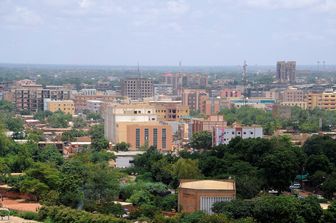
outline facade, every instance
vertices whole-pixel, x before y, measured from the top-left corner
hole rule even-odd
[[[149,79],[145,78],[128,78],[123,80],[122,81],[122,86],[121,90],[123,96],[126,96],[132,100],[142,100],[145,98],[152,97],[154,96],[154,92],[153,81]]]
[[[155,96],[162,95],[173,95],[174,93],[173,85],[171,84],[154,84],[154,94]]]
[[[192,135],[193,134],[197,132],[206,131],[213,133],[213,130],[217,128],[223,128],[227,127],[227,123],[221,115],[213,115],[204,120],[200,119],[195,119],[191,120]]]
[[[154,123],[150,125],[142,124],[143,125],[135,124],[131,124],[127,125],[127,141],[130,145],[131,150],[139,150],[143,145],[154,146],[160,151],[170,151],[172,148],[172,130],[171,126],[158,123]]]
[[[101,111],[101,107],[103,103],[103,101],[97,100],[87,100],[86,107],[87,110],[94,113],[100,113]]]
[[[205,91],[207,90],[199,89],[183,89],[182,98],[182,104],[189,107],[191,109],[189,110],[199,111],[203,109],[204,111],[205,109],[201,107],[204,106],[204,99],[205,101],[208,97],[208,93]]]
[[[42,95],[44,99],[59,100],[69,100],[70,98],[70,90],[65,88],[62,86],[46,86],[42,91]]]
[[[296,79],[296,62],[294,61],[287,61],[289,62],[283,61],[279,61],[278,63],[277,61],[276,75],[276,79],[281,83],[294,83]]]
[[[81,112],[86,109],[90,109],[89,101],[94,101],[111,102],[115,102],[122,99],[121,98],[120,95],[111,95],[103,94],[87,95],[83,95],[77,94],[79,95],[74,95],[73,99],[75,104],[76,112]]]
[[[27,85],[21,86],[18,88],[14,90],[14,98],[13,96],[15,106],[17,111],[26,111],[35,112],[42,111],[43,109],[43,102],[42,89],[43,91],[42,85],[36,85],[30,84],[32,85]]]
[[[160,104],[162,105],[155,105],[157,115],[159,120],[164,121],[179,121],[182,117],[190,115],[189,114],[189,108],[190,107],[179,104],[175,104],[169,103],[171,104],[164,104],[166,105]]]
[[[228,144],[231,140],[232,139],[236,137],[240,137],[244,139],[251,138],[262,138],[263,136],[263,129],[262,127],[250,126],[242,126],[244,127],[238,126],[234,126],[232,127],[220,128],[216,128],[214,132],[214,144],[217,145],[224,144]]]
[[[284,91],[283,90],[282,97],[282,101],[285,102],[304,102],[305,100],[305,92],[302,90],[298,90],[297,88],[289,87],[289,88]]]
[[[257,108],[268,110],[272,110],[273,105],[277,102],[276,101],[275,99],[265,98],[249,98],[247,99],[236,99],[230,100],[230,103],[235,107],[239,108],[243,106],[248,106],[252,107]]]
[[[307,97],[308,108],[311,109],[318,108],[328,110],[336,110],[336,92],[334,91],[324,91],[326,92],[318,93],[309,93]]]
[[[75,115],[75,109],[74,102],[71,100],[55,100],[45,99],[45,105],[46,105],[44,109],[52,112],[61,111],[67,114]]]
[[[296,107],[300,107],[302,109],[307,109],[307,102],[303,101],[284,101],[279,104],[283,106]]]
[[[202,211],[209,214],[213,214],[212,209],[214,203],[219,202],[228,202],[232,200],[236,199],[236,185],[234,180],[181,180],[178,190],[178,203],[179,211],[187,213],[190,213],[198,211]]]
[[[104,133],[106,139],[113,143],[126,142],[127,138],[127,124],[135,124],[139,123],[144,124],[157,123],[158,118],[155,112],[156,111],[155,107],[142,103],[136,104],[128,104],[108,105],[104,114]]]
[[[219,91],[219,96],[222,98],[238,98],[242,96],[242,94],[241,90],[236,89],[232,89],[226,88],[227,89],[223,89]]]

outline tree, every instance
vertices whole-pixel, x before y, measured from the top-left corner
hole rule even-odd
[[[294,197],[286,196],[264,196],[256,199],[254,204],[253,211],[253,216],[257,222],[264,223],[274,222],[281,223],[289,223],[293,222],[297,223],[301,222],[302,223],[304,222],[303,218],[299,215],[299,211],[300,205],[298,199]]]
[[[232,200],[234,201],[226,202],[218,202],[214,204],[212,210],[216,213],[220,213],[235,219],[238,219],[252,216],[253,212],[253,205],[254,205],[253,201],[245,200]]]
[[[322,155],[312,155],[308,157],[306,164],[306,170],[307,170],[309,174],[313,175],[316,171],[322,171],[328,173],[330,173],[332,166],[329,160],[325,155],[321,154]]]
[[[104,137],[104,127],[101,125],[95,125],[90,129],[89,133],[91,137],[91,145],[92,149],[97,150],[95,151],[100,151],[104,149],[107,149],[109,145],[109,143]]]
[[[131,145],[125,142],[119,142],[121,143],[117,143],[114,147],[115,150],[118,151],[128,151],[128,150],[130,146]]]
[[[87,123],[86,122],[83,118],[79,117],[78,117],[74,119],[73,122],[73,127],[76,128],[83,128],[85,127]]]
[[[202,175],[200,170],[198,167],[198,162],[197,160],[185,159],[181,158],[174,164],[173,169],[174,169],[174,173],[178,179],[196,179],[201,177]]]
[[[52,114],[52,115],[48,117],[48,121],[49,125],[53,128],[67,128],[68,126],[68,122],[72,120],[72,116],[70,114],[66,114],[61,111],[57,111]]]
[[[197,132],[193,134],[190,140],[190,146],[195,149],[197,150],[206,149],[210,149],[212,145],[212,137],[211,133],[210,133],[206,131],[201,131],[203,132]]]
[[[304,199],[301,200],[300,203],[299,215],[303,217],[306,223],[317,223],[321,222],[319,221],[323,213],[321,208],[319,200],[315,197],[313,196],[309,196]]]
[[[321,187],[323,191],[325,196],[329,198],[331,198],[335,196],[336,190],[336,172],[334,172],[330,175],[329,175]]]

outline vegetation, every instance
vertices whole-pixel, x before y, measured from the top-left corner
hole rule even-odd
[[[236,108],[230,109],[225,109],[221,110],[219,114],[224,115],[224,119],[230,124],[237,122],[246,125],[250,125],[255,124],[263,126],[265,134],[271,134],[277,129],[281,128],[286,129],[290,129],[295,131],[311,133],[317,132],[320,130],[319,125],[320,118],[322,121],[322,130],[327,131],[331,130],[332,128],[336,127],[336,112],[318,109],[308,110],[304,110],[298,107],[294,107],[290,108],[290,118],[278,117],[274,117],[271,111],[265,111],[260,109],[248,107],[244,107],[237,109]]]

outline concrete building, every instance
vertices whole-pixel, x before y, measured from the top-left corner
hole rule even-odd
[[[86,105],[86,109],[91,112],[96,113],[100,113],[101,111],[101,107],[104,102],[99,100],[87,100]]]
[[[96,95],[97,94],[97,90],[95,89],[81,89],[79,92],[80,95]]]
[[[171,126],[158,123],[153,123],[149,124],[127,124],[127,141],[130,145],[131,150],[139,150],[142,145],[154,146],[160,151],[170,151],[172,148],[172,130]]]
[[[79,95],[74,95],[73,98],[75,105],[76,112],[81,112],[86,109],[90,109],[90,105],[88,105],[88,101],[94,101],[111,102],[117,102],[122,100],[123,99],[120,95],[116,94],[107,95],[107,94],[98,93],[94,95],[83,95],[77,94]]]
[[[288,87],[287,89],[283,91],[281,101],[286,102],[304,102],[305,100],[305,92],[296,88],[292,87]]]
[[[189,107],[190,109],[191,110],[196,111],[200,111],[204,105],[204,102],[207,98],[208,100],[208,92],[207,94],[206,90],[200,89],[183,89],[182,98],[182,104]],[[204,108],[203,110],[205,110]]]
[[[60,111],[65,112],[63,113],[74,115],[75,113],[75,106],[73,101],[71,100],[57,100],[45,99],[44,102],[44,110],[53,112]]]
[[[149,79],[145,78],[129,78],[122,80],[122,86],[121,91],[123,96],[126,96],[132,100],[143,100],[144,98],[153,97],[154,95],[153,81]]]
[[[155,96],[164,95],[173,95],[174,93],[173,85],[171,84],[155,84],[153,85],[154,87],[154,94]]]
[[[224,119],[222,115],[213,115],[211,116],[210,116],[206,119],[192,119],[191,122],[192,133],[194,134],[194,133],[203,131],[207,131],[211,133],[213,133],[214,129],[219,128],[223,128],[227,127],[227,123]]]
[[[180,121],[181,118],[189,115],[189,107],[184,105],[182,105],[181,101],[149,101],[149,105],[154,106],[156,110],[156,115],[158,116],[158,120],[163,121]]]
[[[42,85],[31,84],[29,85],[24,85],[19,87],[14,90],[14,95],[13,100],[14,98],[14,104],[18,112],[23,111],[35,112],[42,111],[43,109],[43,102],[42,89],[43,91]]]
[[[158,119],[156,112],[156,108],[147,104],[141,103],[136,103],[132,104],[128,104],[108,105],[104,114],[104,131],[106,139],[113,143],[123,142],[122,141],[126,142],[127,138],[127,124],[131,123],[132,124],[138,124],[136,123],[147,124],[153,122],[157,123]]]
[[[42,91],[42,95],[43,99],[60,100],[69,100],[70,98],[70,90],[62,86],[58,86],[50,85],[51,86],[46,86]]]
[[[330,91],[326,91],[321,93],[309,93],[307,97],[308,108],[311,109],[318,108],[328,110],[336,110],[336,92],[331,90]]]
[[[213,214],[212,209],[214,203],[219,202],[228,202],[232,200],[236,199],[236,185],[234,180],[181,180],[178,190],[178,206],[180,212],[191,213],[197,211],[202,211],[209,214]]]
[[[219,91],[219,96],[222,98],[238,98],[242,96],[242,94],[241,90],[235,89],[226,88]]]
[[[284,106],[295,107],[300,107],[302,109],[307,109],[308,105],[307,102],[303,101],[282,101],[284,102],[280,102],[280,105]]]
[[[234,138],[236,137],[240,137],[244,139],[251,138],[262,138],[263,136],[263,129],[262,127],[252,126],[232,126],[234,127],[216,128],[215,127],[214,133],[214,137],[213,142],[214,140],[214,145],[227,144]]]
[[[276,74],[276,78],[278,82],[283,83],[295,83],[296,77],[296,62],[294,61],[287,61],[289,62],[283,61],[278,61],[277,63]]]

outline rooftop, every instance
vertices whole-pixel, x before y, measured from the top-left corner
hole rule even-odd
[[[222,181],[220,180],[204,180],[188,181],[184,181],[182,180],[180,184],[180,188],[190,189],[205,190],[235,190],[235,182],[231,180]]]

